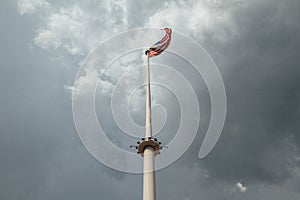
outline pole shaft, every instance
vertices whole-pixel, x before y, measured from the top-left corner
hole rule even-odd
[[[143,184],[143,200],[155,200],[156,198],[155,176],[154,165],[154,151],[152,147],[149,147],[144,150],[144,165]]]
[[[152,132],[151,115],[151,97],[150,80],[150,69],[149,56],[147,56],[147,75],[146,92],[146,132],[145,136],[148,137],[152,137]]]
[[[143,185],[143,200],[155,200],[156,198],[155,174],[154,159],[155,155],[154,154],[154,149],[151,147],[147,147],[144,151],[144,164]],[[149,56],[147,56],[147,73],[146,94],[146,131],[145,136],[148,137],[152,137],[152,133],[151,114],[151,100],[150,79],[150,71]]]

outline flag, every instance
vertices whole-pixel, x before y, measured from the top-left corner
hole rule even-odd
[[[156,43],[146,51],[145,50],[145,54],[149,56],[150,57],[156,56],[160,54],[169,46],[171,39],[171,35],[172,31],[171,28],[164,28],[163,30],[167,31],[166,32],[165,36],[159,41]]]

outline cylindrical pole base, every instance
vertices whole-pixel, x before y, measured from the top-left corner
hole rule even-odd
[[[154,151],[152,147],[147,147],[144,151],[144,165],[143,184],[143,200],[155,200],[156,198],[155,176],[154,159]]]

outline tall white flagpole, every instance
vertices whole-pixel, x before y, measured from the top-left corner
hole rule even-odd
[[[157,139],[152,137],[151,109],[151,99],[150,76],[150,68],[149,53],[149,49],[145,53],[147,56],[147,69],[146,74],[147,72],[146,91],[146,108],[145,131],[145,137],[136,143],[139,145],[130,145],[130,147],[134,147],[137,149],[137,153],[144,157],[143,181],[143,200],[156,200],[156,196],[155,173],[155,164],[154,159],[156,155],[160,154],[160,149],[162,149],[161,143]],[[167,41],[165,48],[167,47],[170,41],[170,35],[173,30],[166,28],[165,29],[168,35],[164,36],[165,41]]]
[[[155,172],[155,166],[154,159],[156,155],[160,154],[161,144],[157,139],[152,137],[151,111],[151,101],[150,78],[150,70],[149,55],[147,55],[147,68],[146,97],[146,105],[145,134],[145,138],[143,138],[139,141],[137,142],[138,146],[132,145],[129,147],[136,147],[137,151],[137,153],[144,157],[143,182],[143,200],[155,200],[156,198]]]
[[[156,193],[155,176],[155,172],[154,159],[155,155],[154,148],[150,145],[144,149],[144,163],[143,184],[143,200],[155,200],[156,198]],[[150,70],[149,55],[147,55],[147,73],[146,94],[146,133],[145,131],[146,140],[152,138],[152,134],[151,113],[151,100],[150,79]]]

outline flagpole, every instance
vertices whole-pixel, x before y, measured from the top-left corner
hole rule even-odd
[[[160,154],[160,151],[163,147],[157,139],[152,137],[152,133],[151,110],[151,91],[150,82],[151,84],[150,77],[150,57],[161,54],[160,53],[168,47],[171,37],[172,30],[169,28],[165,28],[166,34],[162,39],[160,43],[164,44],[161,49],[155,47],[151,48],[144,53],[147,55],[146,85],[146,107],[145,130],[145,137],[136,143],[139,145],[130,145],[130,147],[134,147],[137,149],[137,153],[141,155],[144,159],[143,178],[143,200],[156,200],[156,196],[155,173],[155,163],[154,159],[156,155]],[[150,54],[151,51],[154,54]]]
[[[152,132],[151,115],[151,96],[150,79],[150,66],[149,55],[147,55],[147,74],[146,91],[146,131],[145,136],[146,138],[151,137],[152,137]]]
[[[149,146],[144,148],[144,153],[143,151],[144,159],[144,163],[143,184],[143,200],[155,200],[156,198],[155,174],[154,161],[155,154],[154,149],[151,145]],[[150,77],[150,68],[149,55],[147,55],[147,73],[146,94],[146,128],[145,132],[146,140],[150,138],[151,140],[152,136],[152,132],[151,115],[151,98]]]

